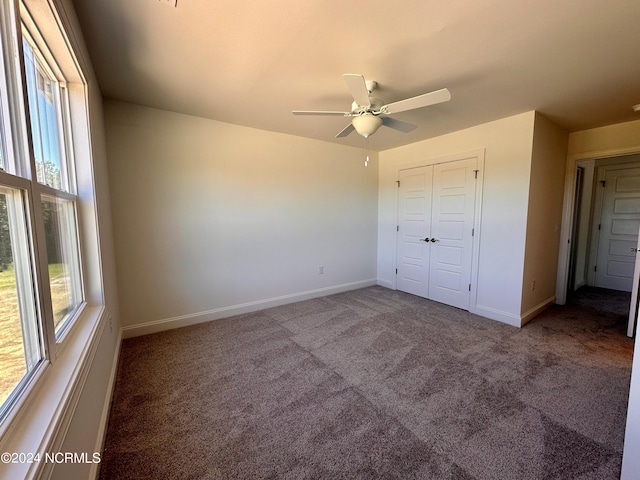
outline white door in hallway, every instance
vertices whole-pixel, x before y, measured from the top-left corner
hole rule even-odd
[[[475,204],[477,158],[463,160],[399,171],[399,212],[397,266],[397,289],[460,308],[469,309]]]
[[[630,292],[632,288],[638,238],[638,233],[640,225],[640,168],[606,169],[604,179],[604,184],[595,276],[595,286],[605,288]]]

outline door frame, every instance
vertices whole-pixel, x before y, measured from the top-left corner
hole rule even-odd
[[[574,202],[576,207],[573,213],[572,222],[572,231],[571,236],[574,240],[574,244],[570,251],[568,270],[568,275],[569,289],[575,290],[577,282],[576,275],[578,271],[578,242],[582,236],[580,233],[580,219],[584,212],[583,199],[585,191],[585,183],[586,168],[578,163],[576,171],[576,187],[574,197]]]
[[[399,172],[403,170],[459,161],[476,158],[476,167],[478,171],[475,192],[474,220],[473,223],[474,232],[472,246],[471,273],[471,286],[469,302],[469,312],[473,313],[477,313],[478,270],[479,260],[481,229],[482,198],[485,159],[485,149],[476,150],[416,161],[400,164],[395,167],[395,178],[399,179]],[[396,191],[395,200],[395,226],[399,225],[399,214],[398,210],[399,204],[398,196]],[[394,234],[394,247],[393,252],[395,265],[397,266],[398,237]],[[393,275],[392,288],[397,291],[397,276]]]
[[[605,160],[610,160],[613,165],[625,156],[640,154],[640,146],[610,149],[569,155],[567,159],[565,173],[565,183],[560,240],[556,288],[556,303],[562,305],[566,304],[569,278],[569,263],[572,250],[572,243],[571,234],[573,230],[573,220],[576,207],[575,203],[576,187],[576,175],[579,162]]]

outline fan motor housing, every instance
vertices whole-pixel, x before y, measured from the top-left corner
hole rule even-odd
[[[377,113],[384,104],[382,100],[376,97],[370,97],[370,106],[367,108],[360,106],[354,101],[352,103],[352,107],[351,112],[355,114],[359,114],[373,111]]]

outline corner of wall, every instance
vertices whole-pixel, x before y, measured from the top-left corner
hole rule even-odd
[[[532,142],[531,165],[524,262],[521,314],[525,320],[523,324],[546,307],[539,307],[548,304],[550,298],[555,298],[562,217],[568,137],[568,133],[541,114],[536,111]]]

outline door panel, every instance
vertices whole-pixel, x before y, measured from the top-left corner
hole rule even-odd
[[[612,220],[612,233],[618,235],[637,235],[638,230],[640,227],[640,220],[627,219],[622,221],[620,220]]]
[[[440,263],[451,265],[461,265],[463,261],[464,253],[463,249],[459,247],[456,247],[440,245],[438,247],[439,251],[438,255]]]
[[[606,170],[604,179],[605,183],[602,200],[602,209],[595,278],[595,286],[600,287],[631,292],[636,256],[634,249],[638,242],[638,232],[640,225],[640,168],[628,168],[624,169]]]

